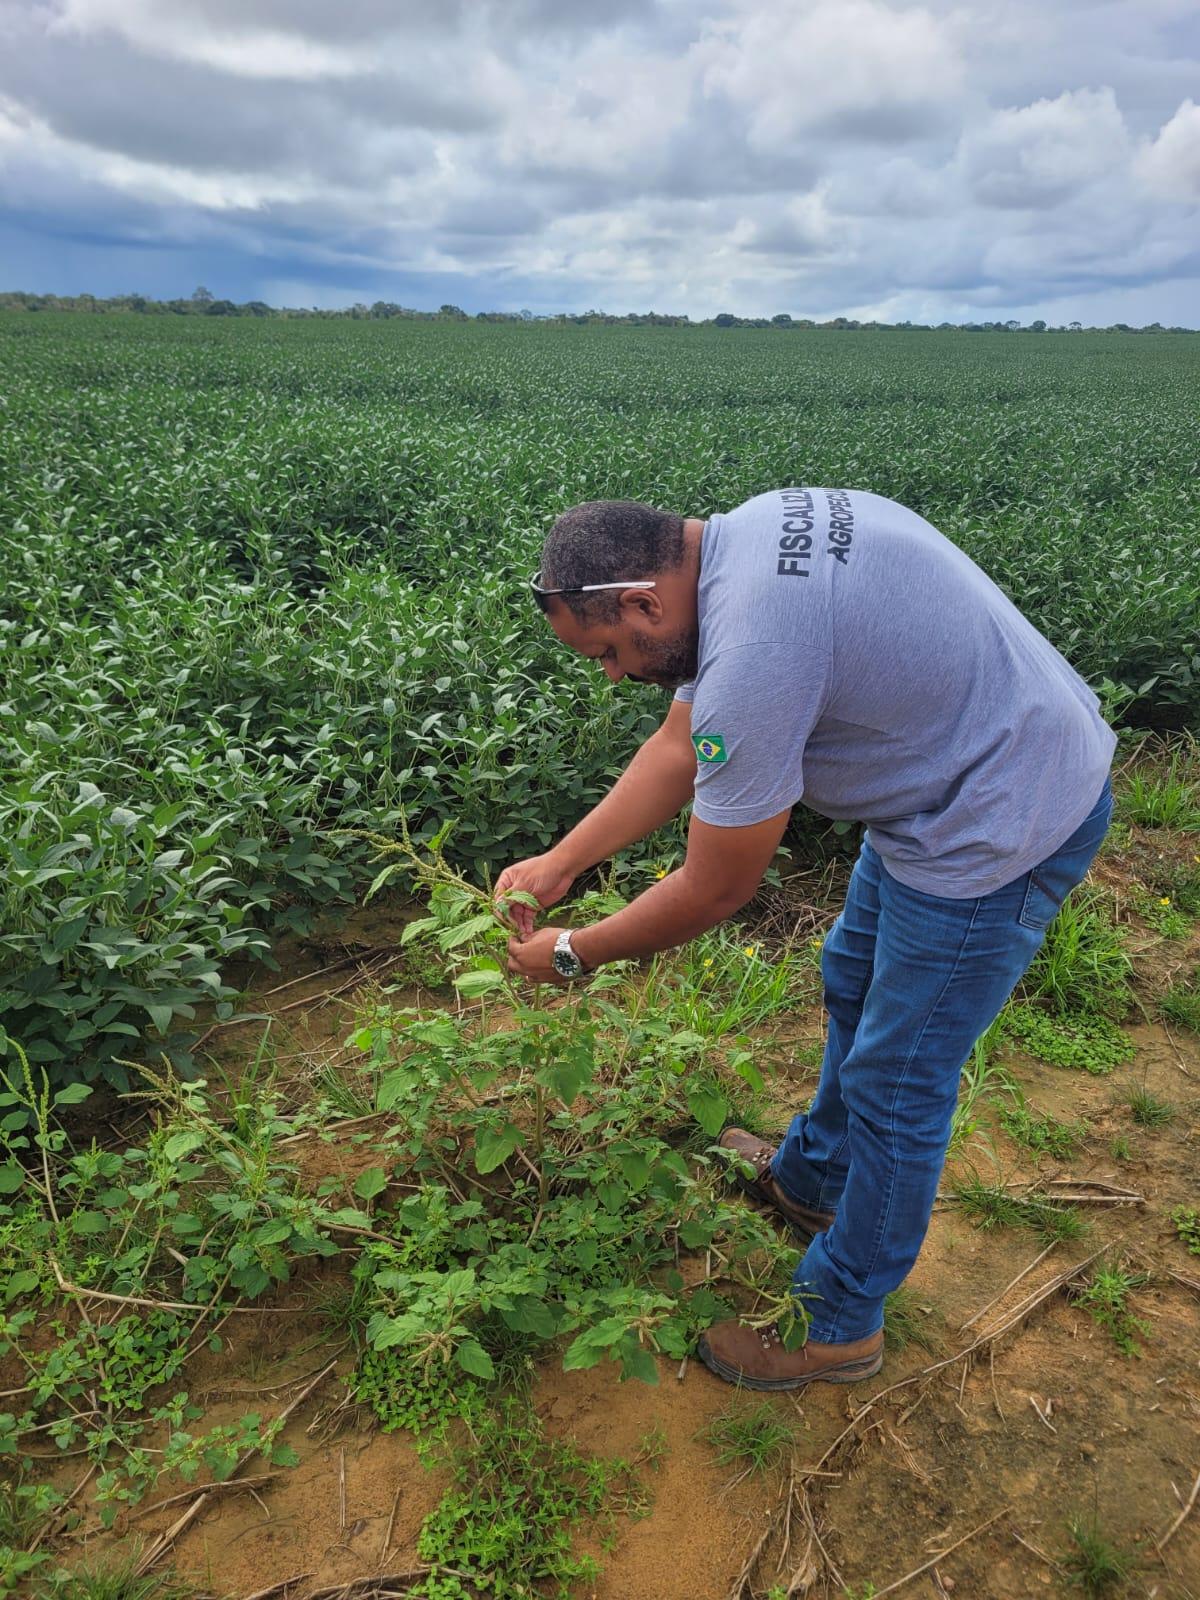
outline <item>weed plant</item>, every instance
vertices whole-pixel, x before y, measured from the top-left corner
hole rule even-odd
[[[1144,895],[1135,902],[1137,910],[1149,927],[1164,939],[1170,941],[1179,941],[1189,937],[1193,927],[1193,919],[1173,904],[1169,896],[1154,897]]]
[[[1200,1035],[1200,968],[1196,968],[1187,980],[1174,984],[1159,1002],[1160,1013],[1165,1019]]]
[[[1200,785],[1190,775],[1196,764],[1192,751],[1173,750],[1162,769],[1139,765],[1128,774],[1117,807],[1119,815],[1125,820],[1147,828],[1167,828],[1179,831],[1200,831]]]
[[[1023,982],[1022,991],[1027,999],[1038,1000],[1059,1017],[1076,1021],[1085,1017],[1120,1019],[1133,1003],[1129,980],[1133,969],[1122,929],[1113,922],[1110,902],[1098,889],[1086,886],[1070,895],[1047,930],[1046,937]]]
[[[794,1011],[816,1002],[820,996],[820,972],[812,951],[786,951],[773,957],[762,945],[737,928],[722,926],[689,943],[675,956],[654,961],[642,985],[643,1004],[705,1040],[725,1038],[757,1028],[786,1011]]]
[[[1072,1301],[1087,1311],[1097,1326],[1109,1333],[1117,1347],[1125,1356],[1141,1354],[1137,1341],[1138,1337],[1147,1338],[1151,1332],[1149,1324],[1133,1315],[1127,1303],[1131,1292],[1149,1281],[1145,1274],[1134,1273],[1119,1261],[1104,1264],[1093,1270],[1085,1284],[1070,1291]]]
[[[1012,1090],[1012,1080],[1008,1070],[996,1058],[1004,1035],[1005,1015],[1003,1011],[976,1042],[962,1072],[958,1098],[952,1120],[948,1153],[953,1154],[963,1148],[979,1127],[979,1118],[986,1097],[990,1098],[999,1090]]]
[[[1033,1230],[1045,1244],[1079,1238],[1086,1232],[1087,1225],[1076,1211],[1054,1204],[1043,1196],[1035,1194],[1017,1195],[997,1184],[986,1184],[974,1173],[951,1181],[951,1190],[964,1211],[979,1228],[987,1229],[997,1225],[1024,1227]]]
[[[178,1579],[169,1573],[159,1571],[137,1576],[138,1553],[127,1553],[111,1564],[85,1563],[72,1569],[56,1569],[47,1580],[35,1600],[194,1600],[195,1585]]]
[[[1048,1114],[1037,1113],[1017,1090],[1013,1104],[1000,1108],[999,1119],[1006,1132],[1018,1143],[1036,1155],[1046,1155],[1061,1161],[1069,1159],[1076,1151],[1086,1134],[1086,1126],[1081,1123],[1066,1123]]]
[[[891,1353],[899,1353],[913,1345],[932,1353],[941,1347],[937,1330],[941,1322],[933,1307],[922,1303],[916,1292],[903,1286],[886,1295],[884,1309],[884,1330],[885,1348]]]
[[[701,1435],[712,1448],[719,1466],[738,1466],[746,1472],[762,1474],[779,1468],[795,1444],[795,1428],[791,1419],[768,1401],[748,1405],[738,1400],[714,1417],[701,1431]]]
[[[1155,874],[1154,891],[1160,898],[1166,897],[1180,914],[1193,919],[1200,917],[1200,854],[1193,853],[1188,861],[1171,860],[1163,861]]]
[[[1071,1587],[1080,1589],[1092,1600],[1097,1600],[1124,1586],[1132,1571],[1132,1560],[1100,1532],[1095,1516],[1086,1522],[1081,1518],[1073,1518],[1067,1526],[1071,1544],[1063,1559],[1062,1565]]]
[[[567,1368],[590,1366],[611,1355],[625,1375],[656,1381],[655,1351],[681,1359],[695,1331],[727,1305],[704,1284],[683,1298],[674,1253],[719,1245],[728,1273],[755,1254],[770,1261],[783,1289],[788,1252],[761,1217],[727,1197],[706,1154],[686,1160],[678,1143],[710,1146],[730,1114],[721,1075],[754,1090],[762,1085],[749,1053],[736,1049],[722,1062],[701,1036],[648,1005],[635,1014],[616,1001],[625,979],[608,972],[585,987],[526,995],[507,978],[500,957],[507,936],[489,900],[448,867],[438,839],[423,853],[407,842],[379,846],[394,868],[415,876],[430,890],[430,915],[406,928],[405,939],[429,938],[460,968],[454,986],[480,1008],[461,1012],[375,1009],[352,1036],[390,1122],[381,1142],[391,1163],[401,1162],[416,1190],[389,1213],[395,1243],[371,1245],[372,1305],[365,1336],[376,1352],[402,1346],[425,1370],[452,1359],[470,1375],[491,1380],[494,1364],[488,1341],[499,1330],[543,1340],[571,1335],[564,1358]],[[802,1338],[804,1317],[789,1294],[790,1320]],[[461,1190],[464,1169],[481,1180],[472,1194]]]
[[[599,1569],[592,1557],[573,1554],[573,1537],[579,1526],[609,1523],[617,1513],[645,1515],[650,1501],[634,1462],[621,1459],[608,1460],[587,1456],[571,1443],[547,1438],[535,1413],[518,1401],[499,1406],[483,1440],[459,1452],[453,1459],[454,1484],[422,1526],[418,1539],[418,1557],[432,1568],[408,1592],[425,1600],[473,1600],[482,1591],[501,1600],[524,1600],[535,1593],[568,1600],[580,1583],[594,1583]]]
[[[1102,1016],[1059,1017],[1026,1005],[1012,1005],[1003,1014],[1004,1032],[1031,1055],[1048,1064],[1101,1076],[1110,1074],[1117,1067],[1133,1059],[1135,1052],[1132,1040],[1114,1023]]]
[[[1133,1119],[1140,1127],[1151,1129],[1163,1127],[1171,1122],[1175,1114],[1175,1108],[1168,1102],[1155,1095],[1143,1085],[1134,1085],[1128,1092],[1126,1101]]]
[[[1172,1210],[1171,1217],[1177,1235],[1191,1254],[1200,1256],[1200,1212],[1195,1207],[1179,1206]]]

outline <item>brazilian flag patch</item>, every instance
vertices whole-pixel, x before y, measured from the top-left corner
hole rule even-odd
[[[697,734],[692,736],[692,741],[699,763],[706,764],[725,762],[728,758],[723,734]]]

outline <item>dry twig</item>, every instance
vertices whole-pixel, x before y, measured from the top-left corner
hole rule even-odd
[[[270,1482],[277,1476],[273,1471],[250,1478],[223,1481],[207,1486],[207,1492],[214,1495],[226,1492],[245,1490],[252,1493],[256,1486]],[[158,1512],[170,1506],[192,1498],[196,1495],[197,1491],[192,1488],[145,1506],[136,1507],[129,1513],[131,1520]]]
[[[294,1575],[244,1597],[243,1600],[274,1600],[278,1597],[286,1596],[287,1590],[313,1576],[312,1572],[305,1572]]]
[[[1011,1513],[1012,1508],[1007,1506],[1002,1508],[991,1517],[932,1558],[904,1576],[881,1589],[874,1590],[874,1600],[882,1600],[882,1597],[894,1592],[941,1562],[951,1553],[965,1543],[976,1537],[1001,1518]]]
[[[380,1564],[385,1560],[391,1545],[394,1526],[402,1488],[398,1486],[395,1493],[379,1557]]]
[[[987,1304],[960,1326],[962,1332],[979,1321],[990,1311],[1025,1277],[1041,1263],[1056,1246],[1057,1240],[1052,1240],[1034,1259],[1011,1279]]]
[[[1156,1543],[1156,1549],[1161,1553],[1165,1546],[1178,1530],[1194,1506],[1200,1493],[1200,1474],[1198,1474],[1187,1501],[1164,1535]]]

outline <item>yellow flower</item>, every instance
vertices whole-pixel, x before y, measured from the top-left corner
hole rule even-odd
[[[743,952],[745,956],[751,958],[755,956],[757,952],[757,946],[753,945],[748,945],[744,948]]]
[[[824,941],[820,938],[815,938],[810,941],[810,947],[815,950],[822,948]]]
[[[712,967],[714,963],[713,958],[706,958],[703,963],[703,965],[706,969]]]
[[[1161,906],[1168,906],[1171,904],[1170,897],[1164,895],[1159,902]]]
[[[656,880],[664,879],[668,875],[667,868],[661,868],[656,871],[655,876]]]

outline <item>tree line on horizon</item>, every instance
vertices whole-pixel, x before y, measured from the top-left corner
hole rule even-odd
[[[769,317],[741,317],[725,311],[707,319],[691,319],[685,314],[638,312],[616,314],[594,309],[581,313],[551,313],[484,311],[472,315],[456,305],[444,302],[437,310],[423,310],[381,300],[336,309],[315,307],[274,307],[258,299],[238,303],[216,296],[200,285],[189,297],[161,300],[135,293],[102,298],[89,294],[64,296],[23,291],[0,291],[0,310],[166,315],[369,320],[405,319],[420,321],[546,324],[560,326],[637,326],[703,328],[743,328],[778,331],[859,331],[1047,332],[1192,333],[1200,330],[1154,322],[1139,328],[1120,321],[1106,326],[1082,324],[1078,319],[1056,326],[1038,318],[1025,325],[1015,319],[957,323],[887,322],[838,317],[823,321],[781,313]]]

